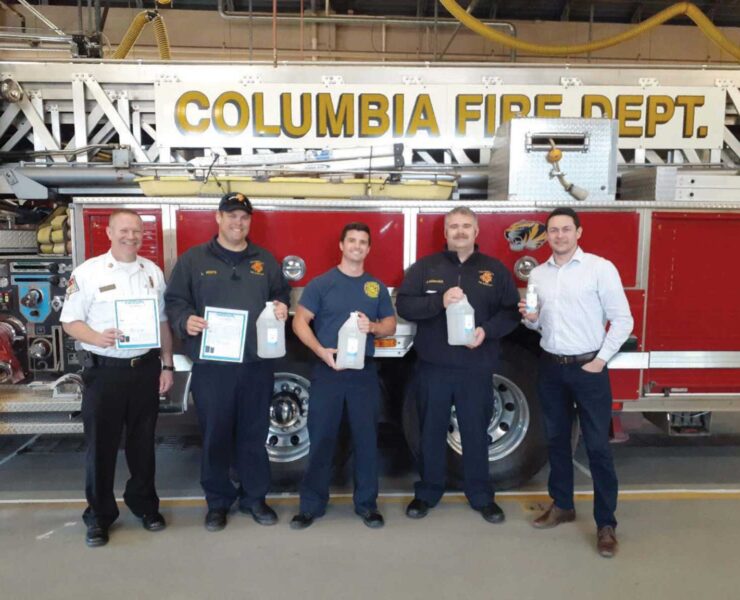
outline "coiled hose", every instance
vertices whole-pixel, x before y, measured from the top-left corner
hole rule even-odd
[[[151,22],[154,29],[154,33],[161,60],[170,60],[171,56],[168,36],[165,24],[161,15],[157,14],[156,18]]]
[[[163,18],[157,10],[144,10],[135,16],[121,42],[112,57],[115,59],[125,59],[133,46],[134,46],[145,26],[150,22],[153,24],[154,32],[161,61],[162,60],[170,60],[171,56],[169,42],[167,33]]]
[[[441,4],[461,23],[476,33],[492,41],[502,44],[507,47],[533,54],[548,56],[562,56],[587,53],[614,46],[632,39],[678,16],[688,16],[708,38],[726,52],[740,61],[740,46],[733,43],[716,27],[712,23],[696,5],[688,2],[677,3],[663,10],[641,23],[617,35],[583,44],[565,45],[543,45],[526,42],[489,28],[477,19],[469,14],[454,0],[440,0]]]

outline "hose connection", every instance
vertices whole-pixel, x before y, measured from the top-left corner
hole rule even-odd
[[[560,168],[559,162],[563,157],[563,151],[557,147],[553,139],[548,139],[551,147],[546,156],[546,160],[552,165],[549,175],[550,178],[556,178],[559,182],[565,191],[578,201],[582,201],[586,200],[589,194],[587,190],[565,180],[566,173],[562,172]]]

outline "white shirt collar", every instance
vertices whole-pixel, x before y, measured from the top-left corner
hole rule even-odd
[[[105,268],[113,270],[124,270],[130,273],[138,269],[143,269],[143,263],[139,259],[138,254],[134,262],[129,263],[125,262],[121,262],[115,259],[112,254],[112,250],[109,249],[105,256]]]
[[[558,267],[566,266],[567,265],[574,261],[582,262],[582,259],[585,254],[582,249],[578,246],[575,252],[569,261],[563,265],[559,265],[555,262],[554,255],[551,255],[547,261],[547,263],[553,266]]]

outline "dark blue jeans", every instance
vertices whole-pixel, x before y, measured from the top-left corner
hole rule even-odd
[[[598,527],[617,525],[615,514],[618,491],[618,483],[609,442],[609,432],[612,413],[612,397],[607,367],[598,375],[584,371],[581,364],[558,365],[543,356],[540,361],[538,389],[544,416],[550,466],[548,486],[550,495],[558,507],[566,510],[574,508],[573,500],[574,490],[571,438],[573,420],[577,413],[588,457],[594,488],[594,518]]]

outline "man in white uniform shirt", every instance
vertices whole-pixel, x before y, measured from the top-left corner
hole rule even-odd
[[[615,509],[617,502],[618,484],[609,442],[612,399],[607,363],[619,350],[632,331],[633,321],[618,271],[610,261],[584,251],[577,245],[583,231],[577,213],[569,208],[557,208],[549,215],[546,223],[547,239],[553,253],[547,262],[535,268],[530,274],[529,283],[534,284],[538,297],[537,312],[527,312],[525,300],[518,305],[527,327],[541,332],[542,353],[539,369],[538,392],[544,415],[550,465],[548,488],[553,501],[549,508],[532,523],[535,528],[550,528],[575,519],[571,432],[574,418],[577,413],[588,456],[594,489],[594,516],[597,527],[597,549],[603,557],[613,557],[617,548]]]
[[[65,332],[80,342],[84,350],[82,377],[85,385],[82,404],[82,415],[87,446],[86,467],[86,496],[88,505],[82,517],[87,527],[86,544],[92,547],[105,545],[108,541],[108,529],[119,514],[113,490],[116,458],[122,432],[125,427],[125,453],[130,475],[124,494],[124,501],[148,531],[158,531],[165,528],[154,483],[155,467],[154,442],[159,396],[173,385],[172,339],[164,311],[163,295],[165,287],[162,271],[152,262],[136,255],[142,243],[143,229],[141,218],[131,210],[117,210],[111,214],[106,231],[112,246],[107,253],[88,260],[74,270],[70,279],[60,319]],[[115,327],[115,300],[157,298],[159,305],[160,349],[116,349],[116,340],[123,340],[123,332]]]

